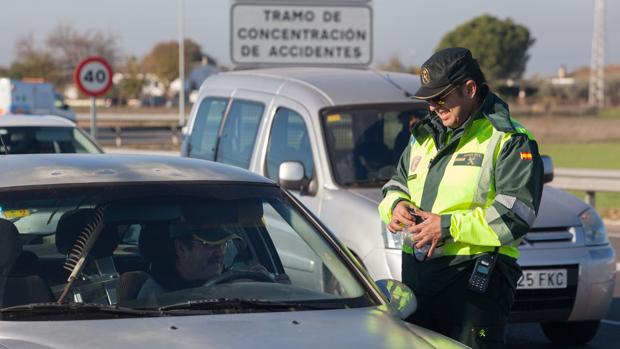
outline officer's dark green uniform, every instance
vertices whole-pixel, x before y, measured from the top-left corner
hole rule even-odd
[[[403,243],[402,281],[414,290],[420,304],[411,321],[447,335],[473,347],[502,347],[503,333],[521,271],[516,262],[519,255],[518,246],[536,217],[542,193],[542,165],[537,146],[530,133],[510,117],[507,104],[483,85],[478,90],[485,96],[481,106],[460,127],[453,129],[446,128],[435,114],[419,123],[413,128],[411,141],[401,156],[396,175],[383,187],[384,197],[378,208],[383,222],[389,224],[393,210],[400,201],[407,200],[421,209],[441,216],[441,232],[443,244],[430,259],[419,263],[413,255],[414,247]],[[480,68],[467,49],[453,48],[437,52],[422,67],[421,80],[423,85],[416,94],[417,98],[434,97],[472,77]],[[486,293],[479,294],[466,289],[476,258],[485,253],[492,253],[499,247],[499,258]]]

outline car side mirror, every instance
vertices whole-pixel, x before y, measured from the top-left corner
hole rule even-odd
[[[552,158],[546,155],[542,155],[541,157],[543,164],[543,183],[547,183],[552,181],[554,177],[554,168]]]
[[[384,295],[387,297],[389,306],[398,313],[399,317],[404,320],[414,313],[417,308],[417,300],[412,290],[402,282],[391,279],[382,279],[375,282]]]
[[[309,185],[309,181],[305,178],[304,173],[305,172],[304,167],[302,163],[297,161],[285,161],[280,164],[278,174],[278,182],[280,186],[286,189],[293,190],[298,190],[303,194],[307,193]]]

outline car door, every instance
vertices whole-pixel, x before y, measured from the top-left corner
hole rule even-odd
[[[310,188],[307,193],[291,190],[303,203],[315,213],[320,214],[320,174],[316,166],[316,146],[315,142],[316,136],[310,123],[307,109],[290,99],[278,96],[274,101],[273,116],[270,121],[268,135],[263,162],[263,175],[278,182],[278,170],[281,163],[285,161],[299,161],[304,167],[305,176],[310,182]]]

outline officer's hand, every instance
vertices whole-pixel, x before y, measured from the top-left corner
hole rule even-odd
[[[416,212],[424,221],[418,225],[414,226],[409,229],[413,236],[412,236],[416,243],[415,247],[420,248],[426,245],[430,244],[431,246],[426,257],[430,258],[433,255],[434,251],[441,240],[441,216],[433,213],[427,212],[417,209]]]
[[[408,209],[414,209],[415,207],[410,203],[406,201],[400,201],[397,205],[393,210],[392,214],[392,218],[388,226],[388,230],[393,233],[400,231],[406,226],[410,226],[415,224],[413,217],[409,214]]]

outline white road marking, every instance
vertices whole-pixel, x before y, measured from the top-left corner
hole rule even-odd
[[[616,321],[604,319],[600,321],[603,323],[613,325],[620,326],[620,321]]]
[[[608,232],[608,236],[611,237],[616,238],[620,238],[620,233],[610,232]]]
[[[617,272],[620,271],[620,263],[616,263],[616,270]]]

